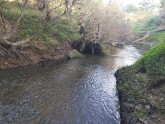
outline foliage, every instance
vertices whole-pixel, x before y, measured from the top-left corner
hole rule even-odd
[[[126,41],[129,36],[130,32],[131,33],[129,24],[125,18],[125,14],[115,3],[111,3],[106,6],[101,5],[98,1],[94,5],[93,2],[88,2],[85,7],[83,7],[80,11],[81,14],[80,17],[81,22],[86,23],[84,24],[87,34],[90,34],[88,39],[94,39],[90,37],[95,37],[95,33],[98,33],[99,35],[100,40],[105,41]],[[90,10],[89,8],[90,6]]]
[[[148,111],[145,109],[143,108],[139,110],[136,110],[136,113],[139,118],[143,118],[148,115]]]
[[[117,88],[122,98],[120,99],[122,103],[130,103],[134,105],[135,109],[136,110],[130,114],[135,114],[138,118],[142,118],[146,117],[148,118],[153,117],[154,113],[149,112],[153,111],[160,114],[158,118],[162,119],[160,115],[164,116],[165,109],[164,104],[164,91],[165,86],[164,82],[165,72],[165,39],[161,38],[158,37],[162,35],[162,33],[157,33],[154,37],[162,41],[154,47],[147,51],[134,65],[120,69],[116,72],[117,84]],[[137,104],[143,106],[138,109],[136,109]],[[123,109],[123,113],[125,114],[129,113],[127,111]],[[145,105],[149,105],[150,107],[151,108],[146,108]],[[161,81],[162,83],[159,82]]]
[[[151,0],[143,0],[140,4],[140,8],[144,11],[149,11],[147,12],[151,11],[152,12],[153,11],[160,6],[160,5],[159,1]]]
[[[161,7],[160,12],[160,16],[162,17],[163,23],[165,20],[165,0],[161,0],[161,4],[160,9]]]
[[[150,31],[156,29],[161,23],[161,18],[157,16],[152,16],[150,17],[142,23],[137,23],[134,28],[134,31],[138,33]]]
[[[161,8],[164,8],[165,6],[165,0],[160,0]]]
[[[73,40],[77,40],[81,38],[81,36],[78,32],[78,28],[79,28],[75,21],[76,20],[71,19],[69,20],[65,20],[68,19],[64,17],[58,20],[57,24],[53,24],[50,22],[46,22],[46,23],[42,21],[40,15],[42,14],[40,11],[36,10],[33,8],[29,8],[25,10],[24,18],[21,21],[18,27],[18,35],[15,36],[16,39],[11,38],[13,39],[11,40],[18,40],[22,39],[28,35],[38,35],[42,41],[48,41],[49,39],[49,37],[54,37],[54,38],[59,40],[60,41]],[[5,4],[4,9],[4,16],[6,20],[9,20],[9,24],[10,24],[14,23],[17,19],[20,13],[20,9],[17,3],[12,3],[10,4]]]
[[[153,75],[160,75],[158,76],[162,75],[165,76],[165,63],[164,65],[165,61],[165,42],[162,42],[160,43],[155,47],[146,52],[142,58],[137,61],[136,65],[141,68],[143,67],[144,68],[147,70],[148,74]]]
[[[154,34],[147,38],[147,41],[160,41],[161,42],[165,41],[165,32],[161,32]]]
[[[73,24],[66,23],[60,22],[62,23],[57,23],[59,24],[55,25],[54,30],[55,32],[54,33],[57,38],[61,41],[70,40],[70,41],[74,41],[80,39],[82,37],[78,32],[78,28],[77,24],[71,23]]]
[[[9,22],[9,26],[6,28],[10,29],[17,21],[20,15],[24,14],[23,15],[19,23],[14,32],[17,32],[17,34],[12,34],[13,37],[8,38],[8,40],[13,42],[26,38],[27,35],[33,36],[37,35],[43,41],[47,41],[51,37],[52,37],[59,41],[74,40],[80,39],[82,36],[78,33],[79,27],[77,22],[83,24],[80,26],[84,26],[86,32],[82,35],[86,34],[85,37],[90,37],[89,41],[111,40],[112,41],[125,41],[129,35],[130,31],[130,27],[128,23],[122,10],[115,4],[111,3],[106,7],[100,0],[64,0],[49,0],[47,1],[41,0],[33,2],[29,1],[31,2],[29,6],[23,8],[23,2],[16,1],[12,2],[8,2],[4,4],[3,12],[5,20]]]
[[[135,12],[139,10],[139,9],[136,5],[130,4],[129,3],[126,7],[125,11],[129,13]]]

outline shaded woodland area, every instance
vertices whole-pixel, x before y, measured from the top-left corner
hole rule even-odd
[[[125,14],[122,10],[116,3],[112,2],[106,4],[101,0],[40,0],[36,1],[32,0],[27,0],[23,1],[15,0],[10,1],[6,0],[1,0],[0,5],[0,24],[1,22],[0,31],[0,48],[1,68],[10,65],[14,66],[19,65],[26,63],[25,65],[36,58],[37,60],[33,63],[35,63],[41,59],[44,60],[46,58],[58,58],[56,59],[62,58],[66,55],[69,50],[69,46],[65,48],[66,44],[79,40],[81,40],[84,42],[97,43],[106,41],[110,42],[117,41],[128,41],[130,37],[131,31],[130,25],[125,17]]]

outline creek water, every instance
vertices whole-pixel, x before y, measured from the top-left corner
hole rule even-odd
[[[127,46],[123,49],[111,49],[111,53],[112,57],[91,56],[89,55],[84,58],[78,59],[73,59],[68,61],[58,62],[48,62],[40,64],[33,66],[17,68],[10,69],[4,70],[0,70],[0,124],[120,124],[119,103],[116,88],[116,80],[114,74],[116,70],[120,67],[133,64],[140,56],[139,51],[135,48],[131,46]]]

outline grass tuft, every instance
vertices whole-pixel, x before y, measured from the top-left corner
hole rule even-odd
[[[160,43],[153,48],[146,52],[143,57],[139,59],[135,65],[141,68],[143,67],[144,68],[147,70],[148,74],[153,75],[161,75],[165,76],[165,42],[162,42]]]

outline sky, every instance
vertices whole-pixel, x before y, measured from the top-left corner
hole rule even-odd
[[[117,0],[124,5],[131,4],[137,4],[137,5],[143,0]]]
[[[140,3],[144,0],[111,0],[112,1],[116,2],[122,6],[125,6],[129,4],[139,5],[139,3]],[[108,4],[110,0],[106,0],[101,0],[106,4]],[[154,0],[154,2],[158,4],[160,1],[161,0]]]
[[[124,6],[126,6],[128,4],[133,4],[137,5],[143,0],[112,0],[116,2],[116,1],[120,4]],[[109,3],[110,0],[102,0],[106,3]]]

